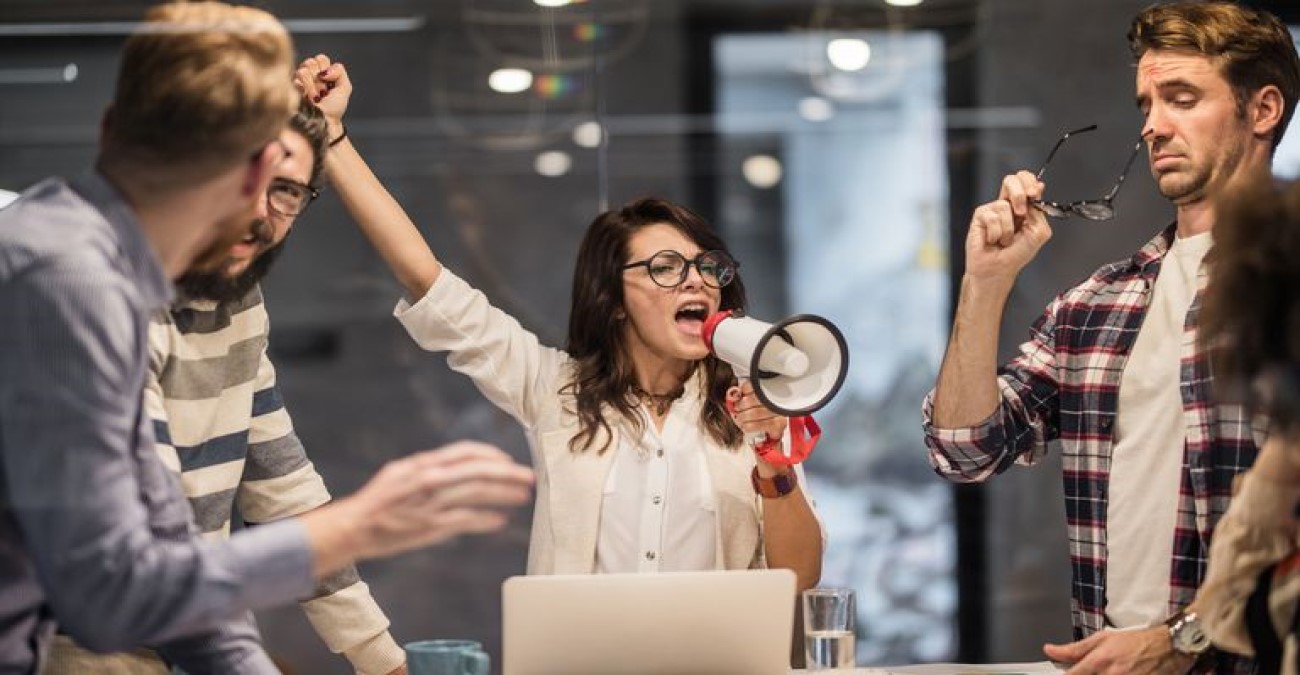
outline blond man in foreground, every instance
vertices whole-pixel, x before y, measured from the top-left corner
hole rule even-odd
[[[56,625],[94,651],[123,651],[148,643],[189,673],[278,673],[261,649],[246,611],[294,601],[310,593],[315,581],[357,560],[391,554],[465,533],[494,530],[506,521],[498,507],[527,502],[531,475],[495,448],[469,443],[392,462],[356,494],[302,516],[243,532],[226,542],[204,542],[195,536],[188,504],[158,456],[142,403],[148,317],[172,299],[171,279],[221,259],[257,218],[273,168],[288,156],[278,137],[297,104],[290,82],[292,47],[284,28],[264,11],[207,2],[159,6],[126,45],[114,102],[105,117],[100,156],[94,171],[72,180],[46,179],[0,213],[0,323],[10,327],[0,335],[0,674],[38,672]]]

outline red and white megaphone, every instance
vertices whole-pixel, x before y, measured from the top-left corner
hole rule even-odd
[[[787,417],[809,414],[825,406],[841,388],[847,373],[848,355],[845,339],[839,330],[825,318],[804,313],[771,324],[726,309],[706,318],[702,333],[705,343],[713,354],[730,364],[738,377],[751,379],[756,394],[766,407]]]
[[[714,355],[731,365],[738,378],[750,378],[756,396],[767,408],[791,419],[794,447],[790,463],[801,461],[810,451],[820,433],[810,414],[826,405],[840,389],[846,376],[848,361],[847,345],[842,333],[829,321],[817,315],[801,314],[771,324],[725,309],[706,318],[702,333],[705,344]],[[807,447],[801,447],[801,437],[805,429],[812,431],[812,442],[802,441]]]

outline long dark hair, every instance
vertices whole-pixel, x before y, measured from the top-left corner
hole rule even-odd
[[[571,451],[585,451],[597,444],[603,454],[613,437],[601,411],[607,404],[639,430],[643,422],[636,412],[636,400],[628,394],[636,381],[619,317],[623,306],[622,267],[630,257],[629,241],[636,232],[654,224],[670,224],[704,250],[728,251],[724,243],[703,218],[686,207],[658,198],[642,198],[596,216],[588,228],[580,247],[575,267],[566,352],[575,360],[575,376],[560,392],[574,397],[580,432],[569,442]],[[710,354],[696,365],[703,370],[707,397],[698,422],[718,443],[729,447],[738,445],[742,435],[729,416],[722,402],[735,377],[729,365]],[[739,273],[721,292],[720,309],[745,309],[745,290]]]
[[[1241,400],[1253,411],[1268,416],[1272,430],[1293,436],[1300,429],[1300,183],[1278,183],[1265,172],[1249,180],[1240,180],[1217,207],[1213,248],[1208,255],[1210,281],[1202,301],[1199,338],[1210,348],[1216,394],[1227,400]]]

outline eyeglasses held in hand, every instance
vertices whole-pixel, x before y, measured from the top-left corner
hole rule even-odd
[[[1088,220],[1101,221],[1112,219],[1116,212],[1113,202],[1120,190],[1129,170],[1144,144],[1143,140],[1139,138],[1112,189],[1104,196],[1100,198],[1063,203],[1045,200],[1036,200],[1032,203],[1050,217],[1061,218],[1077,215]],[[1035,176],[1041,180],[1047,168],[1060,148],[1071,136],[1095,130],[1096,124],[1065,132],[1058,140]]]
[[[270,209],[281,216],[297,216],[314,200],[320,195],[319,190],[310,186],[290,179],[277,177],[272,179],[267,190],[267,201]]]
[[[654,283],[665,288],[674,288],[684,282],[688,276],[690,267],[694,265],[706,285],[713,288],[722,288],[728,285],[735,277],[739,264],[733,260],[724,252],[715,250],[702,252],[693,259],[688,259],[678,251],[664,250],[654,254],[651,258],[626,264],[621,269],[626,270],[638,267],[645,267]]]

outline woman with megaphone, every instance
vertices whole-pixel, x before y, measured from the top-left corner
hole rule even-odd
[[[722,241],[696,213],[662,199],[642,199],[599,215],[588,227],[577,256],[566,350],[550,348],[440,263],[416,227],[345,138],[342,119],[352,87],[344,67],[320,55],[301,64],[297,85],[320,105],[338,142],[327,155],[327,174],[341,200],[407,292],[394,314],[423,349],[447,353],[451,368],[469,377],[492,402],[524,425],[537,475],[536,504],[528,557],[529,574],[650,572],[779,567],[794,570],[799,590],[817,585],[825,542],[821,526],[803,489],[802,469],[789,463],[761,461],[745,437],[760,435],[766,450],[788,443],[787,419],[764,406],[747,383],[737,386],[731,367],[710,353],[701,336],[706,318],[720,310],[743,310],[744,286]]]

